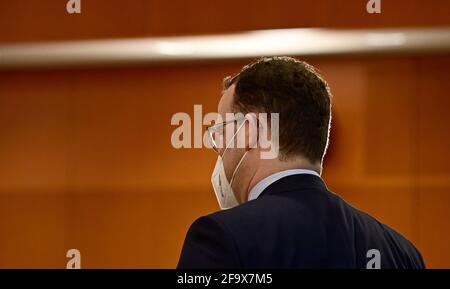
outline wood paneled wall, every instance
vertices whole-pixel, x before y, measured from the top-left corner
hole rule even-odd
[[[370,28],[425,26],[448,26],[450,21],[448,14],[450,3],[446,0],[381,0],[382,14],[367,14],[366,9],[367,0],[320,0],[316,1],[304,0],[230,0],[226,1],[204,0],[187,1],[183,0],[134,0],[125,2],[121,0],[81,0],[81,14],[66,14],[66,0],[0,0],[0,42],[4,42],[110,38],[217,33],[222,33],[245,30],[284,28],[313,27]]]

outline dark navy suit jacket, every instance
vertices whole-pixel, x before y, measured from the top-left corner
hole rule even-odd
[[[191,226],[187,234],[177,268],[366,268],[369,261],[378,258],[381,268],[425,268],[422,257],[414,245],[398,233],[367,214],[352,207],[338,196],[328,190],[322,179],[313,175],[299,174],[285,177],[273,183],[264,190],[258,198],[236,207],[198,218]],[[379,251],[379,258],[372,254],[371,248]]]

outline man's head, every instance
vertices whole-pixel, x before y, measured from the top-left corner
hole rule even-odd
[[[225,119],[225,113],[268,113],[279,113],[279,157],[273,160],[262,160],[259,153],[261,147],[228,149],[223,160],[226,174],[229,181],[235,169],[245,152],[247,153],[239,169],[236,173],[233,188],[239,202],[245,202],[248,192],[257,181],[275,172],[293,168],[308,168],[320,171],[322,162],[328,143],[331,115],[331,94],[327,84],[314,68],[306,63],[290,57],[264,57],[246,66],[236,76],[225,78],[223,94],[218,106],[219,114]],[[242,131],[248,139],[248,129]]]

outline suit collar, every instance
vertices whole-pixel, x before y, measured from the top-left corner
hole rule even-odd
[[[278,180],[291,175],[302,174],[311,174],[320,177],[319,173],[315,171],[308,169],[288,169],[290,170],[285,170],[274,173],[266,177],[258,182],[250,191],[248,195],[248,201],[253,200],[259,197],[259,196],[265,189]]]
[[[271,195],[283,192],[301,190],[307,189],[328,190],[323,180],[319,177],[314,175],[306,174],[295,174],[297,175],[292,175],[284,177],[276,181],[267,187],[259,196],[267,195]]]

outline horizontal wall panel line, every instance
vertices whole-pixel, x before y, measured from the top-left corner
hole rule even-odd
[[[20,44],[10,44],[0,45],[0,70],[15,69],[61,67],[120,65],[151,64],[156,63],[176,63],[198,61],[251,58],[270,55],[313,56],[394,53],[448,53],[450,49],[450,27],[439,28],[346,30],[312,28],[298,29],[284,29],[251,31],[232,34],[201,36],[164,37],[150,38],[73,41]]]

